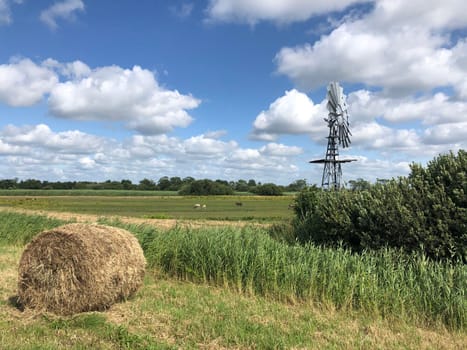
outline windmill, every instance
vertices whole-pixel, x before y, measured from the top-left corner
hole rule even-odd
[[[357,159],[339,159],[339,145],[346,149],[351,143],[350,138],[351,134],[349,127],[347,107],[342,87],[336,82],[332,82],[328,85],[327,96],[327,108],[329,112],[328,117],[324,119],[329,128],[329,132],[326,156],[324,159],[310,161],[310,163],[324,163],[322,179],[322,187],[326,189],[332,189],[337,190],[341,188],[342,174],[341,164],[354,161]]]

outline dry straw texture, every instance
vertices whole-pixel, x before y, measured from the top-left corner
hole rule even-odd
[[[42,232],[27,245],[20,260],[19,268],[18,295],[20,303],[25,307],[65,315],[88,311],[105,310],[116,302],[126,299],[136,292],[143,282],[146,262],[141,248],[136,238],[126,230],[107,226],[75,223],[62,226],[49,231]]]

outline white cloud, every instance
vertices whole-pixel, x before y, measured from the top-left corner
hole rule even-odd
[[[279,72],[288,76],[304,88],[315,88],[332,80],[360,83],[383,87],[386,92],[400,95],[422,90],[428,91],[434,87],[459,84],[465,73],[465,68],[458,59],[466,56],[466,45],[461,41],[452,44],[451,37],[444,32],[448,28],[462,28],[467,26],[467,14],[463,1],[455,0],[444,2],[432,1],[428,3],[420,0],[408,2],[396,0],[379,0],[371,13],[359,19],[345,22],[313,44],[282,48],[276,57]]]
[[[273,143],[269,143],[264,146],[262,146],[259,150],[261,154],[271,156],[287,157],[299,155],[303,153],[303,149],[299,147],[295,146],[288,146],[283,144]]]
[[[145,134],[161,134],[172,130],[176,127],[186,127],[194,120],[185,110],[196,108],[201,102],[190,95],[182,95],[176,90],[168,90],[158,85],[153,73],[136,65],[131,69],[126,69],[116,66],[110,66],[89,70],[81,64],[75,64],[72,68],[74,79],[59,83],[52,89],[49,100],[49,108],[52,114],[57,117],[80,120],[124,121],[127,127]]]
[[[353,136],[352,139],[352,145],[357,146],[362,146],[366,148],[375,149],[407,151],[421,146],[421,141],[419,136],[415,130],[399,129],[393,129],[374,122],[357,125],[352,131]]]
[[[409,167],[410,163],[405,161],[394,161],[386,159],[370,158],[359,155],[354,155],[350,156],[358,161],[346,164],[345,163],[343,172],[344,176],[344,182],[353,179],[362,178],[374,182],[378,179],[391,179],[400,176],[404,176],[408,175],[410,171]]]
[[[57,84],[58,78],[55,72],[43,64],[38,65],[29,59],[21,59],[19,60],[13,60],[8,64],[4,64],[0,65],[0,102],[13,106],[30,106],[37,103],[43,99],[44,95],[50,92],[53,87]]]
[[[287,23],[299,21],[304,21],[315,15],[323,14],[328,12],[342,10],[352,4],[368,1],[364,0],[334,0],[320,1],[298,0],[277,0],[273,1],[267,0],[258,0],[254,1],[248,0],[211,0],[207,10],[208,15],[211,20],[222,21],[233,21],[253,24],[259,21],[268,20],[280,23]]]
[[[450,144],[452,145],[457,143],[459,147],[467,148],[467,122],[462,122],[460,123],[451,123],[438,125],[428,128],[424,131],[423,138],[425,144],[433,144],[437,145]]]
[[[174,15],[180,18],[180,19],[184,19],[190,16],[194,8],[194,4],[190,2],[186,2],[188,3],[183,3],[179,6],[170,6],[169,9],[173,15]]]
[[[9,24],[11,21],[11,15],[8,0],[0,0],[0,25],[3,24]]]
[[[69,79],[78,79],[83,78],[90,75],[91,71],[90,67],[83,62],[78,60],[72,62],[66,63],[62,63],[50,58],[42,62],[42,65],[58,72],[63,76]]]
[[[21,154],[27,154],[29,149],[26,147],[19,146],[10,144],[5,142],[0,138],[0,156],[10,155]]]
[[[83,157],[78,160],[79,162],[79,163],[83,169],[90,169],[94,168],[96,164],[95,160],[94,160],[89,157]]]
[[[226,142],[212,138],[207,137],[204,135],[199,135],[191,137],[183,142],[183,146],[187,154],[191,157],[216,157],[223,156],[227,152],[237,147],[237,143],[233,141]]]
[[[175,90],[170,90],[160,86],[156,80],[153,72],[134,65],[133,69],[126,69],[116,66],[109,66],[92,69],[83,62],[77,61],[64,64],[49,58],[38,65],[29,59],[12,59],[10,63],[0,65],[0,101],[11,106],[31,106],[40,102],[47,96],[50,115],[61,118],[80,120],[93,120],[115,122],[122,122],[130,129],[145,134],[159,134],[171,131],[177,127],[186,127],[194,120],[186,111],[199,106],[201,101],[190,95],[184,95]]]
[[[280,134],[303,134],[320,133],[325,129],[325,124],[322,119],[327,115],[324,101],[318,105],[314,104],[312,100],[305,94],[300,92],[295,89],[286,92],[284,96],[278,98],[270,105],[268,110],[261,112],[256,118],[253,124],[252,138],[269,141],[276,140]]]
[[[20,4],[24,1],[20,0],[0,0],[0,25],[7,25],[11,23],[12,21],[10,4],[13,3]]]
[[[371,92],[366,90],[359,90],[349,94],[348,104],[352,122],[358,124],[362,122],[370,122],[378,118],[382,118],[394,124],[410,122],[420,122],[423,126],[450,123],[461,123],[465,121],[465,116],[467,113],[467,101],[456,100],[441,92],[431,95],[424,95],[417,98],[403,97],[405,98],[393,98],[385,97],[380,94]]]
[[[69,153],[73,154],[92,153],[102,149],[104,141],[103,139],[93,135],[87,134],[77,130],[58,132],[53,132],[46,124],[39,124],[39,125],[19,127],[12,125],[7,125],[0,132],[0,140],[10,145],[10,147],[28,146],[32,149],[45,149],[52,152]]]
[[[73,19],[76,12],[80,11],[84,11],[85,7],[82,0],[66,0],[55,3],[45,10],[41,12],[40,16],[40,20],[52,29],[56,29],[58,27],[57,23],[57,19],[65,19],[69,20]]]
[[[303,152],[299,147],[273,143],[265,145],[257,149],[249,148],[242,148],[233,140],[225,141],[208,137],[203,134],[184,139],[165,135],[144,136],[136,134],[126,141],[117,141],[73,130],[56,132],[44,124],[20,127],[9,125],[0,130],[0,174],[5,167],[9,169],[9,177],[70,180],[98,180],[131,178],[134,182],[145,178],[152,178],[164,176],[192,176],[196,178],[216,178],[236,180],[242,178],[254,178],[258,180],[280,183],[288,183],[288,178],[299,173],[295,157]]]

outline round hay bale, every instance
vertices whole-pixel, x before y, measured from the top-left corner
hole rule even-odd
[[[26,246],[19,263],[18,294],[18,300],[22,306],[61,315],[69,315],[80,312],[105,310],[116,302],[126,299],[136,292],[143,282],[146,262],[141,248],[136,238],[126,230],[107,226],[75,223],[66,225],[41,233]]]

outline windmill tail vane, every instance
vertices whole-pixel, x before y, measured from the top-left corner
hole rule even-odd
[[[310,163],[324,163],[322,182],[322,187],[326,189],[333,189],[337,190],[341,188],[342,172],[341,164],[354,161],[357,159],[339,159],[339,145],[346,149],[351,143],[350,138],[351,134],[349,126],[347,106],[343,89],[337,82],[331,82],[328,87],[327,92],[327,100],[328,118],[323,118],[328,125],[329,131],[327,149],[325,158],[311,161]]]

